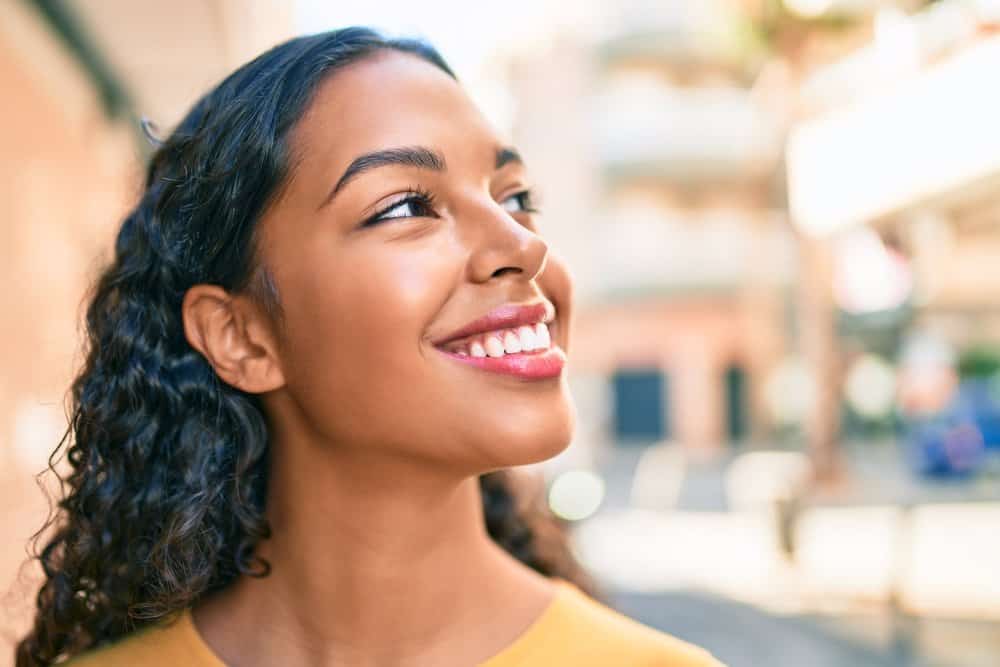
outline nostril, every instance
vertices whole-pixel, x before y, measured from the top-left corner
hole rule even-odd
[[[497,277],[509,272],[521,273],[523,270],[518,267],[503,267],[493,272],[492,277]]]

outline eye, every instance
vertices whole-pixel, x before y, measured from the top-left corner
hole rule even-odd
[[[524,190],[511,195],[499,203],[507,211],[511,213],[525,212],[528,213],[538,213],[533,200],[534,198],[531,190]]]
[[[406,194],[404,198],[393,203],[374,214],[362,223],[362,226],[371,226],[387,220],[420,217],[437,217],[434,207],[433,197],[430,193],[419,191],[413,191]]]

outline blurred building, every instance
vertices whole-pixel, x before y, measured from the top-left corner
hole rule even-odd
[[[45,505],[29,475],[41,471],[66,428],[63,403],[75,364],[80,303],[86,285],[97,271],[96,258],[109,248],[111,229],[124,212],[136,174],[138,146],[131,128],[124,121],[125,95],[67,25],[61,24],[28,2],[4,2],[0,4],[0,85],[8,101],[0,111],[0,269],[4,345],[0,349],[0,519],[11,547],[0,553],[0,588],[6,591],[23,556],[27,538],[41,526]]]
[[[138,117],[146,116],[165,129],[177,121],[196,96],[240,61],[291,34],[291,13],[282,3],[197,0],[180,0],[170,3],[134,3],[121,0],[15,0],[0,2],[0,84],[8,102],[0,111],[0,271],[4,345],[0,349],[0,521],[10,548],[0,552],[0,590],[6,591],[24,557],[23,547],[44,518],[44,501],[29,476],[42,470],[66,428],[64,404],[72,377],[79,364],[79,335],[84,291],[110,256],[114,232],[138,191],[144,155],[150,146],[139,131]],[[0,624],[6,631],[6,616],[0,616]],[[20,622],[17,611],[4,607]]]
[[[781,106],[767,105],[755,89],[762,62],[748,56],[740,3],[716,0],[703,2],[629,2],[616,4],[600,39],[557,38],[543,55],[513,68],[516,141],[526,154],[543,193],[543,231],[576,269],[579,307],[574,334],[572,363],[584,438],[643,443],[669,439],[703,452],[722,449],[727,443],[766,435],[771,426],[764,402],[765,379],[787,350],[789,290],[795,267],[794,240],[785,216],[781,156],[785,120]]]
[[[996,120],[1000,115],[1000,95],[994,81],[1000,68],[1000,11],[996,2],[955,0],[935,3],[911,15],[889,7],[875,14],[871,39],[845,58],[813,72],[802,85],[803,114],[792,133],[789,148],[790,202],[794,219],[809,233],[841,239],[867,224],[886,244],[904,256],[912,272],[912,293],[903,295],[916,310],[916,326],[933,329],[959,346],[986,340],[1000,341],[996,286],[1000,273],[996,260],[1000,244],[1000,139]]]
[[[3,438],[4,471],[40,466],[56,441],[50,435],[63,427],[62,398],[74,368],[78,317],[83,291],[108,255],[113,232],[138,189],[143,157],[149,146],[137,128],[140,116],[168,129],[202,91],[244,59],[291,34],[291,12],[279,4],[189,0],[152,6],[119,1],[39,2],[8,2],[0,5],[0,76],[9,99],[18,101],[3,111],[0,198],[3,207],[5,302],[4,384],[0,387],[0,432]]]
[[[909,429],[910,448],[924,457],[946,451],[954,437],[976,450],[1000,446],[1000,438],[991,425],[997,410],[989,386],[1000,358],[1000,315],[996,288],[1000,242],[1000,135],[996,128],[1000,99],[993,81],[1000,68],[1000,5],[992,0],[943,0],[931,3],[887,4],[870,13],[863,39],[845,55],[806,71],[799,84],[797,118],[788,140],[787,157],[790,214],[805,241],[823,261],[808,264],[825,268],[804,274],[814,304],[812,362],[825,389],[823,405],[826,421],[821,439],[834,441],[840,401],[839,367],[851,375],[875,353],[898,367],[897,404],[903,419],[927,418],[931,430]],[[940,471],[953,468],[942,458]]]

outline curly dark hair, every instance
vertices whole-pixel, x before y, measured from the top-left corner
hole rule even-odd
[[[44,572],[33,628],[16,646],[16,666],[48,665],[111,641],[184,608],[242,576],[268,576],[269,564],[255,556],[255,546],[271,533],[264,512],[269,449],[267,425],[260,398],[221,382],[205,358],[188,344],[182,326],[181,303],[187,289],[204,282],[249,295],[279,320],[282,306],[273,281],[256,254],[256,223],[280,191],[295,160],[288,137],[323,79],[333,71],[379,51],[393,50],[417,56],[455,77],[435,49],[417,40],[389,39],[366,28],[350,28],[286,41],[241,67],[201,98],[150,158],[142,198],[120,226],[113,259],[95,283],[86,308],[85,364],[72,385],[69,427],[49,463],[53,474],[58,456],[65,455],[70,471],[60,478],[63,494],[35,541],[47,540],[34,554]],[[488,533],[513,556],[546,575],[563,577],[589,589],[589,582],[572,557],[562,531],[545,511],[523,511],[502,471],[480,477]]]

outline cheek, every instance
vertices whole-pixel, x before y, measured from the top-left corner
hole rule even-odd
[[[560,337],[562,346],[568,351],[568,336],[573,313],[573,284],[572,277],[567,264],[558,254],[551,252],[545,268],[538,278],[539,287],[545,296],[551,300],[556,308],[559,320],[562,324],[560,328]]]
[[[286,343],[283,351],[288,387],[316,427],[335,440],[355,442],[382,437],[412,418],[413,395],[426,380],[426,363],[420,344],[427,326],[446,299],[455,274],[440,252],[423,252],[415,247],[395,249],[384,244],[378,252],[363,252],[364,248],[320,264],[329,268],[312,272],[293,286],[295,305],[287,309]]]
[[[453,361],[425,342],[427,329],[463,282],[464,254],[452,245],[427,240],[424,244],[384,244],[334,260],[312,263],[313,271],[304,266],[287,290],[286,333],[282,351],[288,389],[315,431],[337,446],[389,449],[471,472],[541,461],[555,455],[569,444],[575,418],[565,379],[535,383],[494,376]],[[564,316],[568,317],[571,295],[568,275],[562,262],[548,265],[539,285]]]

